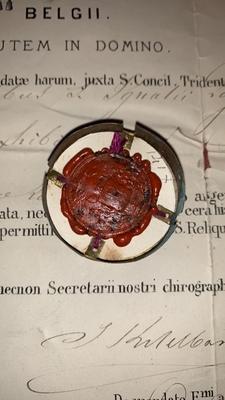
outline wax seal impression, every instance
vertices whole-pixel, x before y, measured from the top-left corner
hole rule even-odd
[[[177,215],[182,211],[185,197],[184,190],[184,174],[177,155],[168,143],[154,131],[137,123],[134,131],[124,129],[122,121],[106,120],[105,121],[84,125],[70,132],[55,148],[49,159],[49,170],[46,174],[43,187],[43,201],[45,210],[56,234],[67,244],[80,254],[95,260],[113,262],[135,261],[149,254],[166,242],[175,229]]]

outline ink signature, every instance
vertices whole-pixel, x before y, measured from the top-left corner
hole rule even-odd
[[[77,330],[70,332],[61,333],[47,338],[41,342],[42,351],[46,351],[54,349],[54,353],[61,350],[66,357],[62,355],[65,365],[61,362],[54,370],[40,376],[35,376],[28,380],[27,387],[30,391],[41,394],[66,393],[127,383],[132,382],[152,382],[152,380],[170,377],[176,375],[176,381],[183,374],[194,371],[205,374],[205,371],[216,367],[221,368],[225,368],[225,363],[216,363],[178,364],[173,362],[169,365],[167,362],[159,364],[155,362],[145,363],[106,363],[100,364],[94,359],[93,364],[81,365],[77,361],[76,352],[80,352],[85,347],[88,347],[89,355],[92,350],[95,358],[99,351],[95,346],[98,345],[102,351],[107,353],[112,356],[115,348],[117,348],[125,358],[127,354],[127,351],[144,352],[150,355],[151,359],[153,354],[161,349],[165,355],[167,360],[173,356],[173,350],[181,352],[184,348],[186,353],[187,352],[200,350],[201,354],[204,349],[207,351],[212,348],[224,348],[225,344],[225,340],[221,338],[214,340],[208,335],[205,329],[193,332],[189,331],[183,333],[179,336],[174,329],[163,329],[164,318],[160,316],[151,323],[143,326],[138,322],[126,328],[118,329],[115,323],[111,322],[100,326],[95,334],[91,334],[84,330]],[[154,390],[151,397],[154,397]],[[70,365],[74,364],[73,369]],[[185,392],[183,397],[186,397]],[[171,353],[170,357],[168,351]]]
[[[178,337],[174,329],[167,330],[157,333],[157,328],[161,328],[161,322],[165,319],[161,315],[152,323],[143,329],[140,323],[136,323],[120,334],[116,332],[116,338],[112,339],[112,333],[115,331],[113,321],[99,327],[99,332],[91,337],[84,331],[67,332],[50,337],[41,342],[41,347],[47,347],[50,343],[54,341],[54,344],[66,347],[72,349],[77,349],[92,344],[97,341],[102,341],[105,348],[113,348],[124,345],[129,346],[134,349],[141,347],[147,351],[150,347],[156,350],[160,348],[170,350],[175,348],[180,350],[186,348],[195,349],[199,347],[225,347],[225,337],[215,340],[211,339],[207,334],[207,330],[203,330],[193,333],[189,331]],[[107,340],[105,344],[103,340]]]

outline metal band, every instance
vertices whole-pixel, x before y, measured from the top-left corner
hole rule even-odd
[[[121,132],[127,139],[128,147],[130,147],[135,136],[136,137],[141,138],[154,148],[162,157],[173,175],[175,184],[176,206],[175,211],[171,212],[161,206],[162,213],[165,217],[158,218],[169,224],[169,227],[165,235],[150,249],[145,253],[134,258],[137,260],[152,253],[158,249],[167,241],[174,231],[176,227],[176,221],[178,214],[182,212],[185,200],[185,182],[183,169],[176,153],[168,141],[155,131],[139,123],[136,123],[134,131],[129,130],[123,127],[123,121],[119,120],[104,120],[83,125],[69,132],[58,144],[51,154],[48,160],[49,172],[45,175],[43,187],[43,203],[45,211],[56,235],[75,251],[81,255],[85,255],[65,241],[63,237],[59,234],[49,213],[47,202],[47,188],[49,176],[53,176],[55,180],[55,174],[51,172],[57,159],[68,147],[81,138],[89,134],[116,131]],[[104,260],[97,257],[98,261],[115,263],[130,262],[134,259],[120,260]]]

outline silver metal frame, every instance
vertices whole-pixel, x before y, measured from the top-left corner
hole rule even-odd
[[[128,138],[128,142],[133,136],[141,138],[151,145],[162,157],[173,175],[175,184],[176,206],[174,213],[161,206],[158,206],[164,216],[158,218],[162,220],[170,226],[166,233],[159,242],[146,252],[132,259],[122,260],[104,260],[97,257],[90,257],[96,260],[103,262],[117,263],[128,262],[140,259],[151,254],[162,246],[167,241],[174,231],[176,227],[176,221],[177,217],[183,210],[185,199],[185,182],[183,169],[178,157],[171,145],[159,134],[153,130],[137,122],[134,131],[129,130],[123,127],[123,121],[119,120],[102,120],[100,121],[92,122],[78,127],[69,132],[58,144],[51,154],[48,160],[49,169],[44,178],[42,197],[44,209],[55,234],[66,244],[79,254],[88,257],[88,254],[84,254],[66,242],[56,229],[49,212],[47,202],[47,190],[49,175],[51,175],[55,163],[58,158],[68,147],[81,138],[89,134],[106,132],[111,131],[118,131]]]

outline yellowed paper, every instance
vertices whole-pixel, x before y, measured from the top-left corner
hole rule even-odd
[[[0,231],[1,265],[0,279],[1,321],[1,352],[0,399],[103,400],[169,400],[225,399],[224,269],[225,221],[224,159],[225,141],[224,131],[225,87],[224,19],[225,5],[223,1],[148,0],[120,2],[99,2],[49,1],[1,0],[0,5],[0,106],[1,110],[0,151],[1,184],[0,197]],[[44,214],[41,197],[43,177],[48,168],[47,160],[55,145],[73,128],[86,122],[109,118],[121,119],[126,127],[133,130],[136,120],[158,131],[174,147],[184,168],[187,198],[184,211],[178,218],[176,232],[163,247],[152,255],[136,262],[113,264],[92,261],[78,255],[57,238]],[[152,168],[159,170],[158,159],[153,157]],[[164,175],[163,184],[167,184],[168,176]]]

